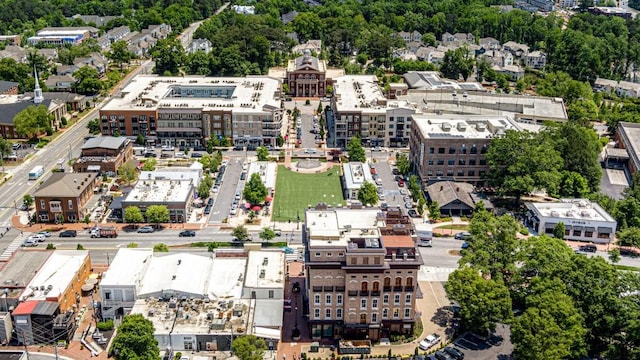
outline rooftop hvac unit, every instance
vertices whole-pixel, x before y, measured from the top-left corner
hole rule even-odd
[[[443,122],[441,125],[442,130],[445,131],[450,131],[452,126],[451,125],[451,124],[447,122]]]
[[[467,131],[466,130],[467,126],[466,122],[458,122],[457,125],[457,130],[461,132]]]
[[[552,210],[550,213],[550,215],[554,217],[558,217],[559,216],[559,212],[555,210]]]
[[[591,215],[589,211],[585,210],[584,210],[580,212],[581,217],[583,217],[587,218],[591,217]]]

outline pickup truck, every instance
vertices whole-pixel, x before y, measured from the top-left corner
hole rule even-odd
[[[114,238],[118,236],[117,229],[113,227],[101,227],[99,228],[93,228],[90,232],[91,239],[92,238]]]
[[[338,350],[339,354],[370,354],[371,350],[371,342],[368,340],[340,340],[338,344]]]

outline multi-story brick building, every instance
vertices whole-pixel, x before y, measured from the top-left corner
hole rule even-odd
[[[104,136],[89,139],[81,148],[81,155],[73,165],[74,172],[93,172],[116,173],[119,167],[133,158],[133,141],[124,137],[118,137]]]
[[[398,209],[382,212],[378,209],[333,209],[320,205],[313,209],[308,209],[305,214],[306,269],[306,298],[308,302],[310,334],[315,339],[326,338],[369,339],[374,341],[392,334],[411,334],[416,318],[415,303],[418,271],[423,262],[416,248],[411,220]]]
[[[442,115],[432,115],[414,115],[412,119],[413,125],[410,146],[410,159],[418,176],[426,184],[436,181],[445,180],[450,180],[474,183],[483,183],[485,174],[489,169],[484,153],[485,154],[493,138],[501,136],[508,129],[521,131],[524,124],[517,123],[507,116],[475,115],[471,116],[446,114]]]
[[[288,85],[290,94],[295,97],[308,97],[325,96],[326,92],[327,86],[331,84],[331,80],[327,79],[327,68],[325,60],[321,60],[316,57],[312,56],[310,50],[305,49],[303,55],[289,61],[286,72],[285,83]]]
[[[250,76],[243,78],[210,78],[199,76],[171,77],[161,77],[153,75],[139,75],[124,88],[120,97],[114,98],[100,110],[101,131],[104,136],[117,134],[135,137],[140,134],[145,138],[148,144],[160,144],[174,146],[203,146],[206,140],[213,138],[230,137],[236,145],[268,145],[275,146],[277,137],[284,134],[286,129],[283,125],[283,113],[280,101],[280,81],[266,76]]]
[[[39,222],[76,222],[82,220],[88,212],[84,207],[94,193],[94,189],[99,185],[100,179],[97,173],[53,173],[39,188],[34,195],[36,211]]]

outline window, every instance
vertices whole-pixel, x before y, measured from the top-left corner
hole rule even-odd
[[[458,165],[466,165],[466,160],[464,159],[459,159],[458,161]]]
[[[405,304],[411,304],[411,294],[406,294],[405,299]]]
[[[320,319],[320,310],[321,309],[317,308],[315,309],[314,310],[314,318],[316,319]]]
[[[316,252],[315,255],[315,257],[320,257],[320,253],[318,252]]]
[[[336,294],[336,304],[341,305],[342,305],[342,294],[338,294],[337,296]]]
[[[315,294],[314,297],[314,304],[316,305],[320,305],[320,296],[319,294]]]
[[[268,298],[270,298],[270,299],[274,298],[274,290],[269,290],[268,293]]]
[[[394,308],[393,311],[393,318],[395,319],[399,318],[399,310],[398,308]]]
[[[331,294],[327,294],[325,300],[325,304],[327,305],[331,305]]]
[[[365,313],[361,313],[360,316],[360,324],[366,324],[367,322],[367,314]]]
[[[325,311],[325,319],[331,319],[331,308],[326,308]]]
[[[430,149],[429,147],[429,154],[434,154],[435,150],[432,146]]]
[[[409,308],[405,308],[404,314],[404,318],[410,318],[411,314],[411,309]]]
[[[382,313],[382,317],[383,319],[387,319],[388,317],[388,309],[386,308],[384,308]]]
[[[363,299],[365,298],[361,299],[361,309],[366,309],[367,307],[367,299]]]
[[[466,154],[467,152],[466,144],[465,146],[464,143],[461,147],[460,151],[462,154]]]
[[[387,294],[386,293],[383,297],[383,303],[385,304],[389,304],[389,295]]]
[[[396,305],[400,304],[400,294],[395,294],[394,297],[394,304]]]
[[[352,257],[351,260],[351,265],[356,265],[357,263],[357,259],[354,257]]]
[[[573,236],[580,236],[582,235],[582,231],[580,230],[573,230]]]
[[[457,172],[457,176],[464,176],[464,171],[462,170],[458,170]]]
[[[469,165],[471,166],[475,166],[476,164],[476,159],[470,159],[469,161]]]
[[[337,310],[336,308],[336,317],[337,319],[341,319],[342,317],[342,309],[338,308]]]
[[[364,265],[368,265],[369,263],[369,258],[367,257],[363,257],[363,263]]]
[[[45,202],[44,200],[40,200],[40,207],[43,211],[44,210],[46,209]]]
[[[438,148],[438,154],[445,154],[446,150],[445,148]]]
[[[585,230],[584,237],[588,237],[589,238],[593,237],[593,231],[591,231]]]
[[[456,148],[454,147],[450,147],[449,150],[449,154],[455,154],[456,152]]]
[[[377,323],[378,319],[377,318],[377,313],[373,313],[372,315],[371,313],[371,323]]]
[[[110,300],[111,298],[111,293],[112,292],[108,291],[104,293],[105,297],[106,300]]]
[[[429,159],[428,161],[428,165],[432,166],[433,164],[434,166],[434,160],[433,159]]]
[[[372,299],[372,307],[373,309],[377,309],[378,307],[378,299]]]
[[[487,160],[485,159],[480,159],[479,161],[479,165],[482,165],[483,166],[487,164]]]
[[[455,159],[449,159],[448,161],[448,165],[450,166],[454,166],[455,164]]]
[[[437,161],[437,165],[441,165],[440,166],[444,165],[444,159],[440,159]]]
[[[447,170],[447,176],[453,176],[454,172],[453,170]]]
[[[469,172],[468,170],[468,176],[475,176],[475,172],[474,170],[470,170]]]
[[[73,200],[68,200],[68,208],[69,210],[73,210]]]
[[[332,252],[331,254],[330,252],[325,255],[328,257],[332,257]]]
[[[443,170],[437,170],[436,172],[436,176],[443,176]]]

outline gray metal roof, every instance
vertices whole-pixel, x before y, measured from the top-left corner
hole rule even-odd
[[[60,173],[54,172],[40,187],[35,193],[35,197],[53,197],[60,198],[77,197],[89,186],[91,186],[98,173]]]
[[[447,181],[440,181],[427,187],[427,191],[429,196],[432,201],[436,201],[440,207],[444,207],[454,201],[459,200],[468,206],[473,208],[475,204],[470,194],[472,193],[474,189],[473,185],[467,183]]]
[[[52,253],[51,251],[32,251],[18,250],[13,256],[0,273],[0,288],[12,288],[14,287],[23,288],[30,282],[37,272],[43,265]]]
[[[121,137],[104,136],[92,138],[88,140],[82,145],[81,149],[103,148],[110,149],[118,149],[129,140],[125,137]]]

